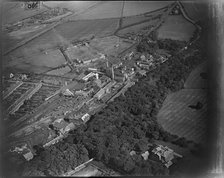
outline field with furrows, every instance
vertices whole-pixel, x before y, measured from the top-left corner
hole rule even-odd
[[[18,99],[27,91],[31,88],[35,86],[34,84],[24,83],[20,86],[14,91],[4,100],[3,101],[3,106],[6,110],[7,109]]]
[[[37,108],[46,101],[44,100],[59,89],[59,87],[56,87],[43,85],[30,99],[25,101],[23,105],[14,113],[16,114],[11,115],[9,119],[16,120],[20,118],[26,114],[32,112],[32,110],[36,109]]]
[[[208,78],[207,63],[205,62],[203,63],[198,66],[191,72],[184,85],[184,88],[193,89],[202,89],[207,88],[207,81],[208,83],[207,76]]]
[[[158,122],[162,125],[164,129],[172,134],[178,135],[178,136],[187,138],[188,140],[192,140],[196,142],[203,142],[204,140],[204,135],[206,131],[207,101],[206,102],[207,97],[206,92],[205,90],[195,89],[183,89],[179,91],[168,95],[164,102],[162,107],[159,112],[157,116]],[[198,101],[199,102],[203,105],[201,109],[197,110],[190,108],[189,105],[196,105]]]

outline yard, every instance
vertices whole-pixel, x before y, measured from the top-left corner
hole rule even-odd
[[[161,39],[168,39],[184,41],[189,41],[189,40],[192,36],[195,29],[195,26],[189,22],[181,15],[170,15],[158,30],[158,38]]]

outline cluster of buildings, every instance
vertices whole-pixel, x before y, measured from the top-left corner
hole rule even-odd
[[[168,168],[172,165],[173,165],[173,161],[178,158],[182,158],[183,156],[175,152],[171,149],[166,146],[160,145],[153,145],[153,143],[150,147],[150,149],[142,153],[140,153],[142,157],[145,161],[150,160],[156,161],[161,163]],[[132,156],[136,154],[140,154],[139,153],[133,150],[130,153],[131,157]]]

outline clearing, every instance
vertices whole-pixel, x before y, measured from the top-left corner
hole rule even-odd
[[[183,41],[190,41],[188,40],[192,37],[194,30],[195,32],[195,26],[191,23],[186,20],[182,15],[169,15],[166,20],[163,24],[158,30],[158,38],[161,39],[167,39]]]
[[[188,140],[192,140],[198,143],[203,142],[203,138],[206,131],[206,126],[205,128],[206,123],[207,107],[207,103],[206,98],[207,100],[206,92],[205,90],[195,89],[183,89],[179,91],[168,95],[164,102],[162,107],[159,112],[157,116],[158,122],[162,125],[164,129],[172,134],[178,135],[178,136],[187,138]],[[197,110],[190,108],[189,105],[195,105],[198,103],[196,102],[200,102],[204,105],[201,109]]]

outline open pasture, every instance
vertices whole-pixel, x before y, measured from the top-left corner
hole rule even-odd
[[[188,41],[192,36],[195,29],[195,26],[189,22],[181,15],[170,15],[163,24],[158,30],[158,38],[161,39],[168,39],[184,41]]]
[[[184,85],[184,88],[189,89],[202,89],[207,88],[207,84],[208,80],[205,78],[203,78],[203,76],[204,74],[206,78],[207,76],[208,78],[207,63],[205,62],[203,63],[198,66],[191,72]]]
[[[170,132],[172,134],[178,135],[178,136],[187,138],[188,140],[192,140],[198,143],[203,141],[206,131],[206,127],[207,103],[206,99],[207,99],[206,91],[198,89],[199,90],[193,89],[183,89],[179,91],[168,95],[164,102],[162,107],[159,112],[157,116],[158,121],[166,131]],[[204,105],[203,106],[200,110],[196,110],[189,107],[189,105],[195,105],[198,103],[196,102],[200,102]]]
[[[93,48],[99,51],[104,54],[110,55],[114,55],[118,54],[124,50],[132,45],[132,43],[124,42],[124,40],[123,39],[119,39],[119,37],[113,36],[109,36],[111,37],[97,38],[93,39],[90,43],[89,45]],[[116,45],[119,44],[119,45],[117,48]]]
[[[9,55],[5,56],[4,57],[2,62],[3,66],[3,70],[9,68],[9,69],[13,68],[15,71],[15,69],[19,69],[23,71],[39,73],[42,73],[51,69],[59,66],[65,63],[66,62],[64,58],[64,57],[59,50],[51,50],[46,52],[42,52],[36,53],[29,49],[28,47],[26,48],[23,47],[18,50],[15,51]]]

